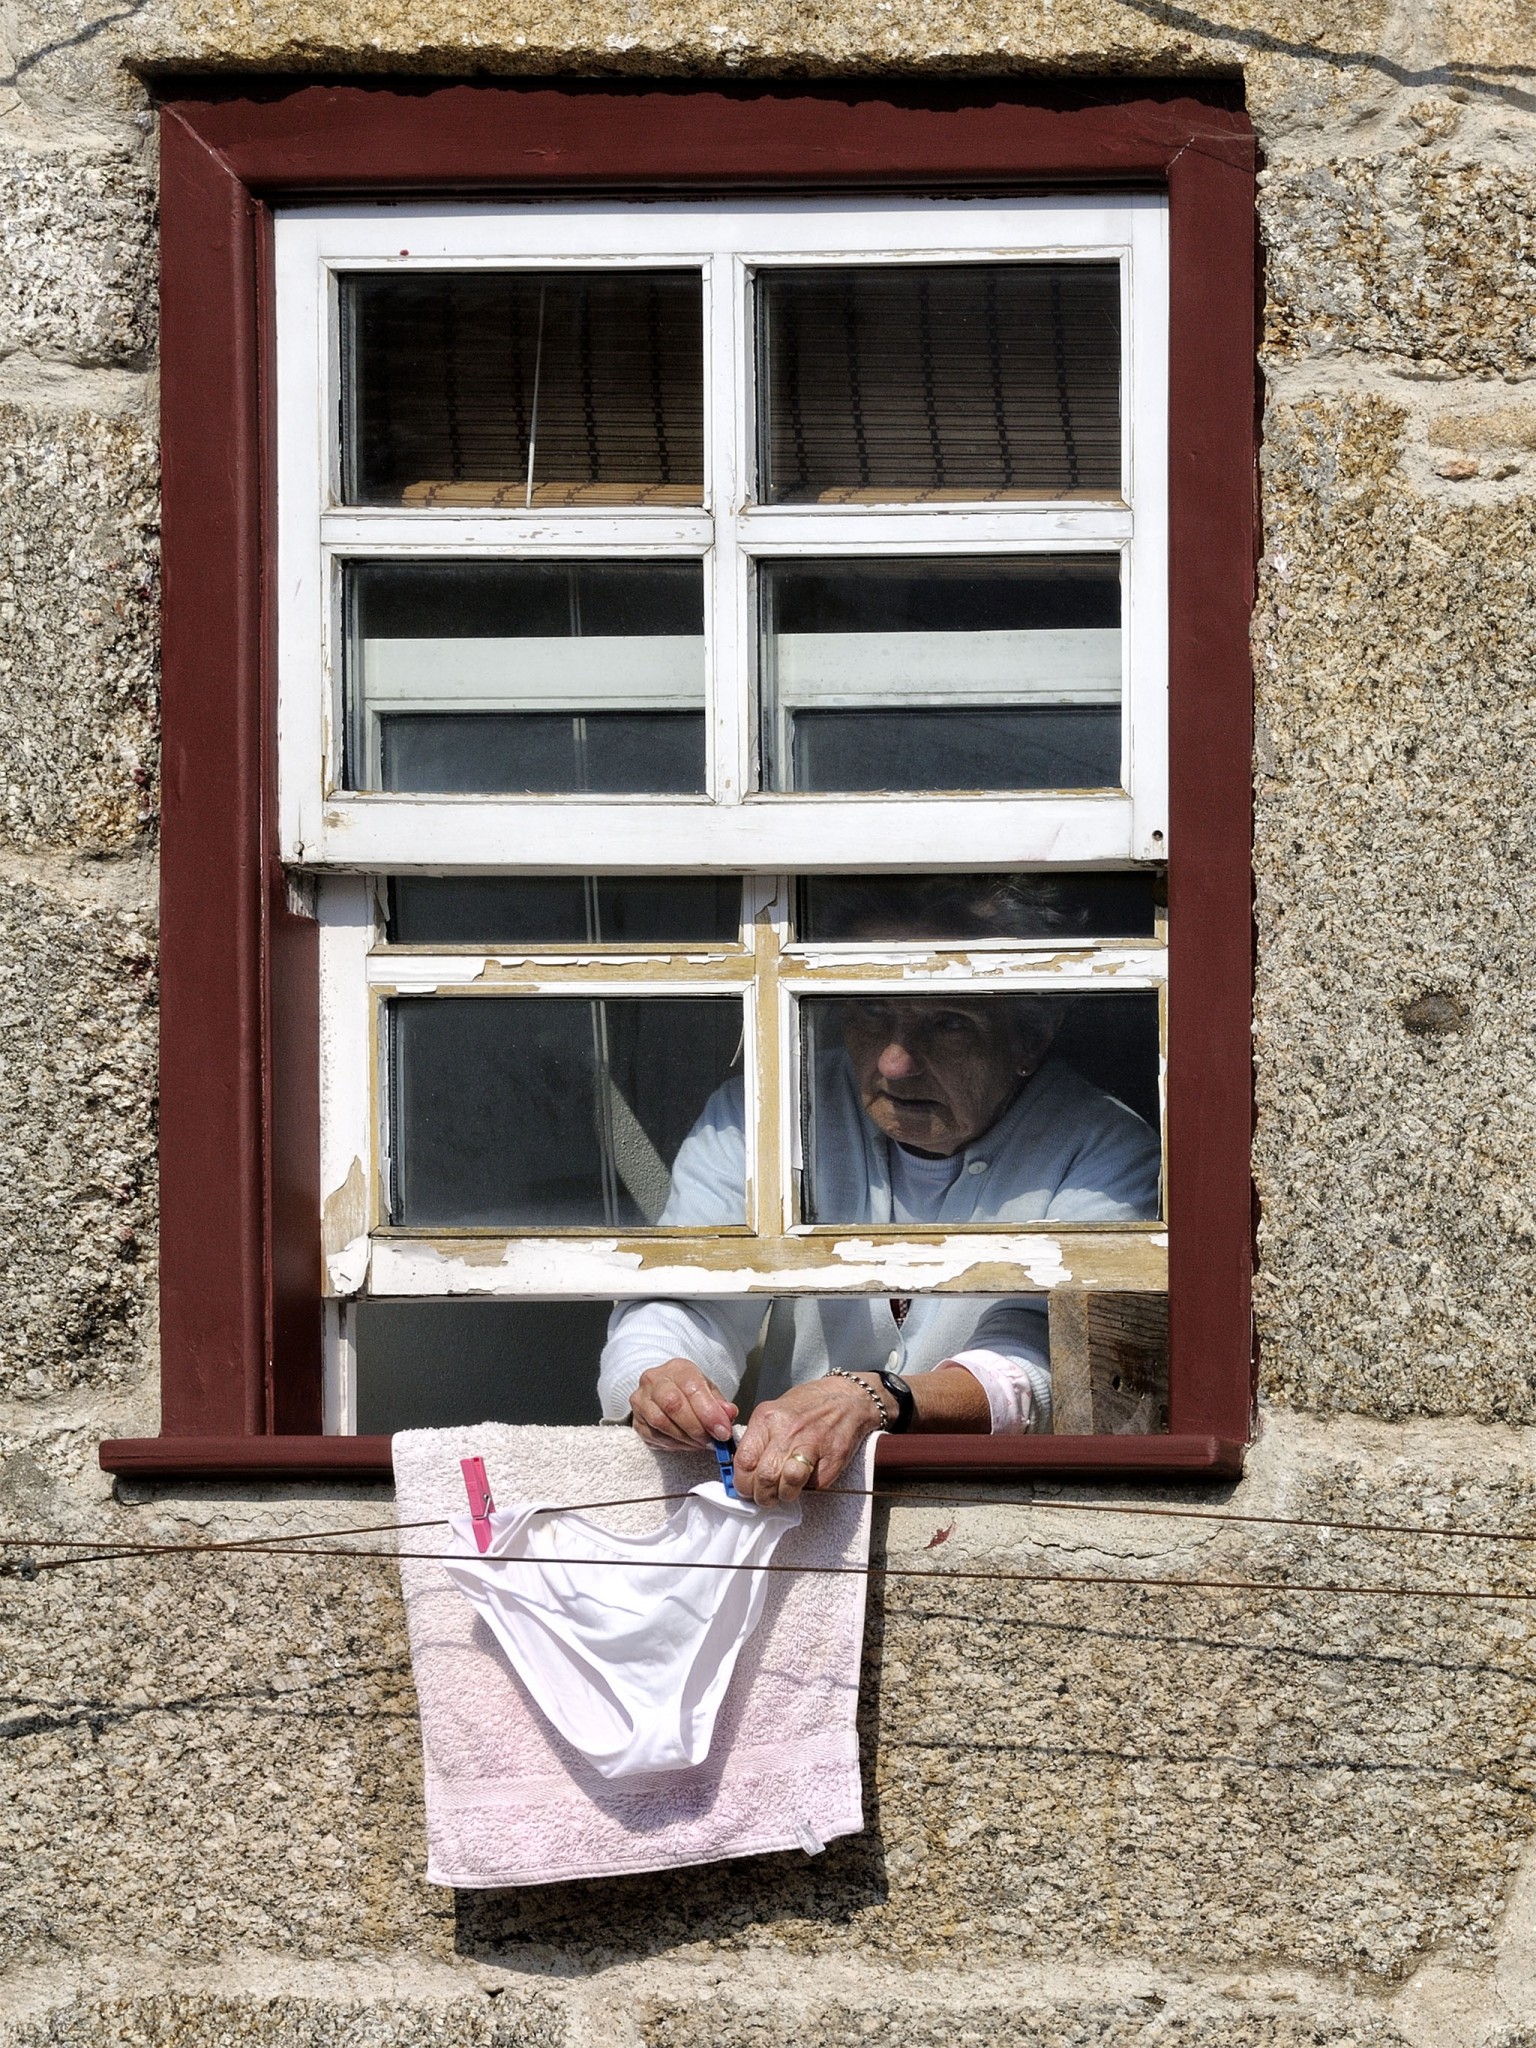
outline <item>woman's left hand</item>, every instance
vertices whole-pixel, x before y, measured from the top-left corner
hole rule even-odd
[[[862,1387],[871,1383],[830,1376],[793,1386],[781,1397],[757,1405],[735,1451],[734,1474],[738,1494],[762,1506],[792,1503],[812,1480],[817,1490],[832,1487],[841,1476],[861,1441],[879,1426],[875,1403]]]

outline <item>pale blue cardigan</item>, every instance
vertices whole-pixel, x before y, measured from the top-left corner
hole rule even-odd
[[[1034,1366],[1030,1377],[1049,1387],[1045,1297],[917,1296],[899,1330],[882,1296],[622,1303],[611,1317],[598,1385],[605,1417],[622,1419],[642,1371],[673,1356],[690,1356],[727,1396],[737,1393],[752,1349],[763,1342],[756,1397],[771,1398],[793,1384],[822,1376],[831,1364],[920,1373],[969,1348],[995,1349]],[[1153,1219],[1159,1214],[1160,1145],[1145,1121],[1059,1060],[1048,1060],[1027,1082],[999,1120],[964,1150],[962,1168],[931,1222],[957,1228],[973,1222],[1107,1222]],[[862,1111],[848,1057],[839,1051],[818,1062],[811,1175],[817,1221],[857,1226],[892,1222],[888,1142]],[[744,1084],[738,1076],[715,1091],[678,1153],[662,1224],[696,1226],[740,1220],[745,1173]]]

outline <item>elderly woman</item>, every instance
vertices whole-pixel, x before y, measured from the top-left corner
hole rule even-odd
[[[1003,996],[885,997],[831,1002],[842,1042],[815,1056],[808,1181],[813,1215],[823,1223],[961,1227],[974,1222],[1102,1222],[1149,1219],[1158,1213],[1159,1142],[1143,1119],[1049,1054],[1061,1012],[1059,1000]],[[775,1300],[766,1319],[762,1301],[632,1303],[614,1312],[598,1380],[605,1416],[632,1421],[654,1446],[694,1449],[730,1439],[749,1355],[761,1343],[757,1402],[735,1453],[736,1485],[763,1505],[836,1483],[861,1438],[879,1426],[955,1432],[1024,1432],[1049,1418],[1049,1357],[1044,1299],[931,1296],[909,1301],[870,1296]],[[663,1223],[698,1226],[731,1214],[744,1181],[744,1091],[737,1079],[717,1090],[678,1153]]]

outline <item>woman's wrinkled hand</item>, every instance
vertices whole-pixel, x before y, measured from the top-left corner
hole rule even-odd
[[[630,1403],[634,1427],[647,1444],[662,1449],[709,1449],[715,1442],[729,1442],[738,1411],[690,1360],[675,1357],[643,1373]]]
[[[763,1507],[793,1502],[813,1479],[817,1489],[831,1488],[841,1476],[861,1441],[879,1426],[875,1405],[859,1385],[839,1377],[826,1377],[791,1387],[782,1397],[757,1405],[735,1451],[735,1482],[739,1495]]]

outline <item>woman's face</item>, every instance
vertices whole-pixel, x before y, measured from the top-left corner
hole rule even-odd
[[[851,999],[844,1005],[843,1032],[864,1111],[884,1136],[913,1150],[948,1157],[975,1140],[995,1122],[1043,1055],[1005,1001],[929,999]]]

